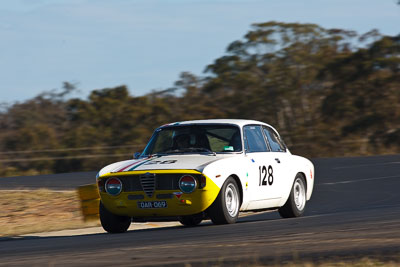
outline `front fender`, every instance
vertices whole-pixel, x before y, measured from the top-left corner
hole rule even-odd
[[[208,177],[221,189],[223,185],[229,176],[234,176],[238,182],[239,190],[241,191],[242,199],[242,203],[248,202],[248,197],[246,193],[247,186],[246,188],[248,176],[247,175],[248,169],[244,166],[246,158],[242,155],[238,155],[240,156],[230,157],[216,161],[208,165],[203,169],[203,173]]]

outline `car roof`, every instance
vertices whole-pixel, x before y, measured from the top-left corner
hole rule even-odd
[[[237,125],[241,127],[245,126],[243,125],[256,124],[265,125],[270,127],[273,128],[272,126],[266,123],[254,120],[236,119],[208,119],[204,120],[198,120],[184,121],[172,123],[163,126],[179,125],[194,124],[232,124]]]

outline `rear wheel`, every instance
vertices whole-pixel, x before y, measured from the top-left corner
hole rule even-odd
[[[298,217],[302,216],[304,212],[306,203],[306,189],[304,177],[300,174],[297,174],[291,190],[290,195],[285,205],[280,208],[279,207],[279,212],[281,216],[281,217],[285,218]]]
[[[185,216],[181,216],[179,217],[179,221],[182,225],[190,227],[191,226],[195,226],[201,223],[204,217],[204,215],[203,213],[199,213],[199,214]]]
[[[100,201],[99,214],[100,212],[100,218],[101,224],[104,230],[110,233],[121,233],[126,232],[129,227],[131,223],[131,217],[126,216],[122,216],[116,215],[108,211]]]
[[[237,183],[231,176],[225,182],[220,191],[217,198],[207,211],[210,218],[214,224],[224,224],[235,223],[237,219],[239,214],[240,204],[240,196]]]

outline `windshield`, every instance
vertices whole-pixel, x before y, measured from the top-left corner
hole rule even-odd
[[[142,155],[145,156],[156,154],[192,153],[217,153],[238,152],[242,152],[242,145],[239,127],[231,125],[215,124],[199,124],[195,125],[169,126],[157,129],[152,138],[146,147]]]

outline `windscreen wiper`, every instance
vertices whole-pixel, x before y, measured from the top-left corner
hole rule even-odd
[[[213,151],[209,149],[202,147],[193,147],[189,148],[184,149],[191,152],[206,152],[214,155],[215,157],[216,155],[217,154]]]
[[[164,151],[161,153],[160,154],[178,153],[193,152],[206,152],[214,155],[215,157],[216,155],[217,154],[213,151],[212,151],[209,149],[201,147],[188,147],[190,148],[185,148],[170,150]]]

